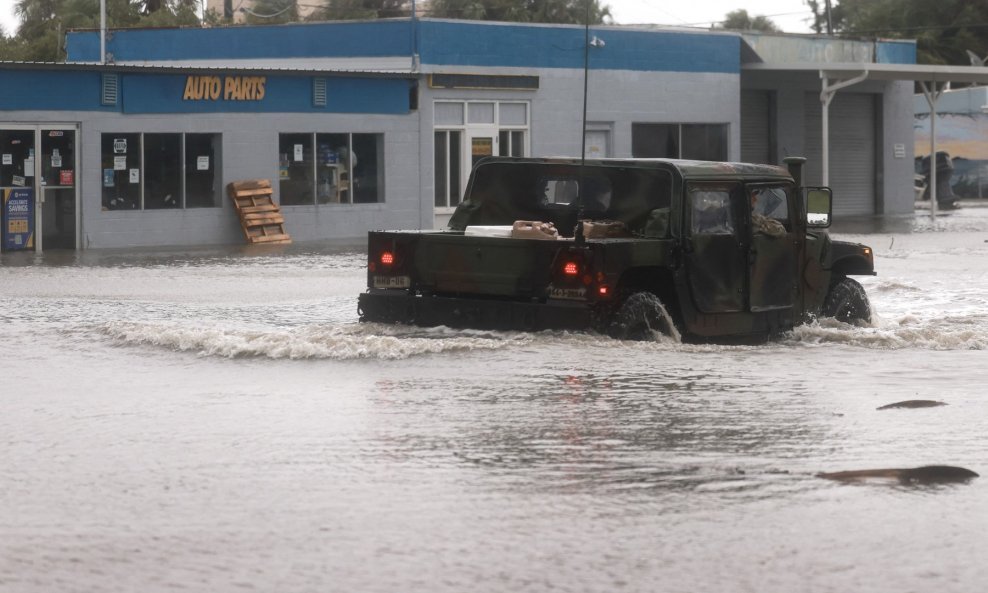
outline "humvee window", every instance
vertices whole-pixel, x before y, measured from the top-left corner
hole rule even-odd
[[[731,218],[730,195],[727,190],[695,190],[690,192],[692,204],[692,234],[706,234],[729,235],[734,233],[734,226]]]
[[[575,177],[545,178],[540,183],[542,189],[542,204],[565,206],[576,203],[580,193],[580,179]],[[583,209],[591,211],[606,211],[610,205],[612,192],[610,182],[606,177],[583,177]]]
[[[787,194],[784,188],[778,187],[770,188],[757,188],[751,192],[751,197],[752,213],[774,219],[783,224],[787,229],[790,228]]]

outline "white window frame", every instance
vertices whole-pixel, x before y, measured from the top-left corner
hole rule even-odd
[[[432,139],[434,144],[436,132],[460,131],[460,187],[455,189],[460,199],[465,191],[469,175],[472,159],[470,138],[479,135],[491,135],[494,141],[493,154],[496,156],[504,154],[500,146],[500,133],[521,131],[523,135],[522,146],[524,154],[515,156],[526,156],[531,154],[530,144],[531,140],[531,102],[527,100],[464,99],[438,99],[433,102],[433,115],[439,104],[461,104],[463,109],[463,124],[434,124]],[[525,124],[502,124],[500,114],[502,104],[520,104],[525,106]],[[494,104],[494,123],[469,123],[469,113],[471,104]],[[435,195],[432,201],[435,212],[439,214],[451,214],[455,209],[455,205],[450,205],[450,192],[455,188],[450,188],[448,178],[450,167],[447,161],[445,169],[447,176],[447,194],[445,207],[435,205]],[[435,182],[436,163],[433,163],[434,188]],[[435,143],[431,154],[435,155]],[[447,150],[447,155],[452,151]]]

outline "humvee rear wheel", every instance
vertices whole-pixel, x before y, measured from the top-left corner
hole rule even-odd
[[[871,309],[869,300],[862,286],[855,280],[844,277],[832,284],[824,302],[821,316],[834,318],[839,321],[847,323],[871,323]]]
[[[673,337],[679,340],[679,335],[670,316],[657,296],[649,292],[636,292],[629,296],[622,304],[613,318],[608,332],[611,337],[618,339],[641,341],[649,341],[661,336]]]

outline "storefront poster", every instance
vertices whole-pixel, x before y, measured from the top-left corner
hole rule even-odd
[[[209,170],[209,156],[198,156],[197,159],[197,170],[204,171]]]
[[[126,162],[126,156],[115,156],[113,160],[114,166],[114,170],[122,171],[127,169]]]
[[[70,186],[74,184],[74,170],[68,169],[64,169],[59,172],[59,185]]]
[[[112,169],[103,169],[103,187],[115,187],[115,171]]]
[[[129,169],[129,182],[132,184],[136,184],[140,182],[140,170],[135,168]]]
[[[8,166],[13,164],[13,155],[9,153],[6,153],[2,155],[2,165],[4,165]]]
[[[3,250],[20,250],[33,248],[34,208],[34,188],[3,189],[4,220],[3,231]]]

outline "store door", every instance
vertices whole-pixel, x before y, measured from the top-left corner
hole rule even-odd
[[[2,126],[0,130],[0,192],[3,201],[2,224],[0,235],[0,249],[7,251],[32,250],[37,247],[36,234],[36,206],[37,200],[35,184],[35,142],[36,130],[34,126]]]
[[[44,249],[73,249],[77,248],[76,169],[76,129],[64,127],[41,127],[40,132],[41,160],[40,164],[41,174],[39,180],[41,196],[39,214],[40,227],[38,231]]]
[[[77,153],[76,148],[77,127],[73,125],[0,125],[0,192],[3,198],[2,225],[0,229],[0,251],[59,249],[76,249],[78,241]]]

